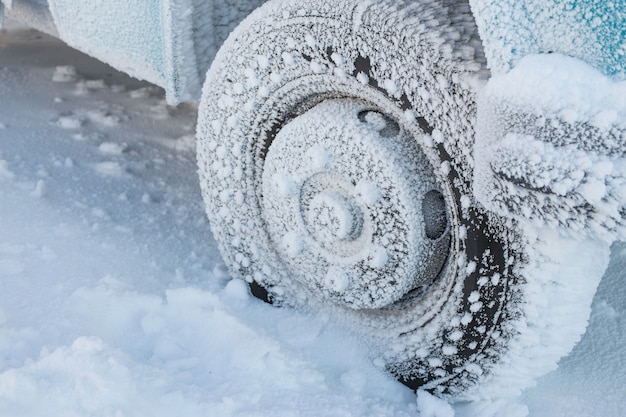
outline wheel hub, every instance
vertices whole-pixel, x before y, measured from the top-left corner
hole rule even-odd
[[[344,240],[354,240],[361,232],[363,220],[363,216],[357,205],[347,197],[335,191],[323,191],[312,198],[308,205],[303,207],[305,219],[309,233],[319,242],[324,246],[329,246],[337,242]]]
[[[284,125],[276,136],[269,150],[265,161],[262,187],[264,216],[279,256],[292,278],[301,282],[320,297],[353,308],[379,308],[395,302],[411,290],[434,280],[447,258],[449,236],[446,209],[432,168],[415,139],[406,133],[395,120],[361,102],[348,100],[326,100]]]

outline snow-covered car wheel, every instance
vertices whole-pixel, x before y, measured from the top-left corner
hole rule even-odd
[[[585,316],[597,279],[592,276],[567,303],[558,298],[559,314],[573,314],[568,336],[540,360],[508,379],[507,368],[517,366],[519,358],[532,358],[545,332],[552,330],[551,318],[531,318],[543,308],[529,302],[530,294],[543,292],[545,253],[532,249],[561,243],[558,236],[534,236],[516,221],[487,212],[472,196],[473,150],[476,94],[487,75],[480,43],[468,5],[462,2],[345,1],[270,1],[241,24],[222,47],[207,76],[198,121],[198,153],[200,181],[214,235],[232,275],[248,281],[254,294],[273,303],[319,308],[373,340],[378,361],[411,388],[421,387],[457,399],[489,396],[489,388],[503,383],[512,392],[552,365],[571,347],[584,327]],[[584,262],[575,266],[587,272]]]

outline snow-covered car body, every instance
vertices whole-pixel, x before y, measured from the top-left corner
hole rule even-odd
[[[0,4],[0,17],[2,13],[2,4],[7,15],[38,29],[58,37],[71,46],[133,76],[163,87],[170,103],[198,100],[206,72],[217,50],[229,32],[248,14],[264,1],[258,0],[242,0],[234,2],[219,2],[196,0],[114,0],[110,1],[70,0],[3,0]]]
[[[161,0],[157,1],[135,0],[89,1],[58,0],[1,0],[0,5],[0,16],[4,8],[6,13],[34,27],[57,36],[70,45],[132,75],[165,88],[170,102],[191,101],[198,100],[205,74],[218,48],[231,30],[265,0],[242,0],[223,2],[195,0]],[[610,76],[623,79],[626,75],[626,3],[622,0],[607,2],[596,0],[573,1],[509,0],[469,0],[475,18],[477,22],[490,68],[496,72],[507,72],[525,55],[557,52],[580,59]]]
[[[49,8],[60,38],[70,45],[114,66],[127,73],[164,87],[173,101],[196,99],[190,92],[199,91],[201,81],[197,71],[196,55],[191,51],[187,52],[183,49],[191,46],[188,40],[193,38],[194,21],[188,5],[189,1],[129,1],[125,0],[95,1],[48,0]]]

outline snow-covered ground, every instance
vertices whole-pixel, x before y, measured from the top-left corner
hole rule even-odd
[[[250,297],[246,287],[226,274],[206,221],[197,180],[193,139],[196,111],[193,106],[167,107],[160,89],[133,80],[36,32],[15,28],[0,34],[0,416],[375,416],[626,416],[626,244],[613,245],[612,260],[596,294],[589,329],[572,353],[562,360],[557,370],[543,377],[520,398],[484,403],[448,405],[424,394],[417,396],[372,364],[367,347],[356,337],[330,323],[326,317],[272,307]]]

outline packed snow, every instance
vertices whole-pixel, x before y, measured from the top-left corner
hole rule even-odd
[[[193,106],[168,107],[160,89],[135,81],[31,30],[13,29],[0,33],[0,282],[4,293],[0,299],[0,416],[78,415],[83,416],[427,416],[624,416],[626,392],[626,287],[623,280],[626,267],[626,245],[614,243],[611,262],[595,297],[588,331],[572,353],[560,361],[559,368],[538,380],[536,386],[517,397],[486,402],[449,404],[421,390],[416,395],[386,374],[359,338],[320,315],[269,306],[251,296],[245,283],[229,278],[210,233],[198,187],[193,142],[196,112]],[[363,195],[374,197],[376,192],[364,183]]]

